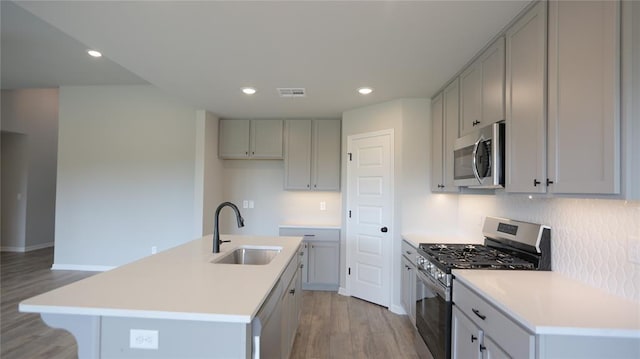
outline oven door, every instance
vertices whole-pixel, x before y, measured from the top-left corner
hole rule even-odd
[[[450,297],[450,289],[438,282],[432,279],[426,274],[420,270],[416,270],[416,324],[418,331],[429,349],[434,359],[449,359],[451,350],[451,315],[452,307]]]

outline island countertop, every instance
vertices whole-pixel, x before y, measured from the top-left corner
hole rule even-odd
[[[514,319],[532,333],[537,334],[640,338],[640,303],[612,295],[598,289],[569,278],[559,273],[546,271],[454,270],[454,289],[457,281],[462,282],[500,310]]]
[[[291,259],[296,256],[302,237],[274,237],[222,235],[220,239],[232,241],[221,245],[221,253],[212,254],[212,236],[210,235],[68,285],[22,301],[18,309],[23,312],[163,319],[250,323]],[[256,265],[214,264],[210,263],[241,246],[282,247],[281,252],[267,265]]]

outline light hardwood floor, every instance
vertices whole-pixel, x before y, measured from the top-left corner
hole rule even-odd
[[[384,308],[355,298],[342,296],[332,292],[320,292],[304,291],[302,315],[291,358],[395,358],[432,358],[407,316],[398,316]],[[49,248],[23,254],[2,252],[0,256],[1,307],[0,318],[0,359],[59,359],[76,358],[77,347],[73,336],[62,330],[48,328],[37,315],[17,312],[18,303],[24,299],[90,276],[94,272],[50,271],[53,260],[53,250]]]

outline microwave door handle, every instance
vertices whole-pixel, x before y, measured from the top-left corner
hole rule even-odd
[[[477,167],[477,152],[479,148],[480,144],[480,143],[484,141],[482,137],[475,142],[472,154],[472,168],[474,176],[475,176],[479,183],[482,183],[482,179],[480,177]]]

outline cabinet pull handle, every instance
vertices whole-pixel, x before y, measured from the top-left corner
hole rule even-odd
[[[304,264],[301,264],[300,267],[301,269],[304,268]]]
[[[538,184],[541,184],[541,182],[534,178],[533,183],[533,184],[535,188]]]
[[[290,294],[294,295],[295,293],[295,289],[291,289],[289,292]]]
[[[441,184],[438,184],[437,187],[441,189],[446,187],[445,186]]]
[[[474,127],[482,122],[479,122],[481,121],[476,120],[474,120],[472,124]]]
[[[551,184],[555,183],[553,182],[555,181],[551,181],[548,177],[546,180],[546,183],[547,187]]]
[[[299,256],[304,256],[304,252],[300,251],[302,252],[299,252]]]
[[[481,344],[479,349],[480,349],[481,352],[487,349],[486,348],[485,346]]]
[[[244,153],[246,154],[244,155],[248,156],[249,155],[248,151]]]
[[[477,309],[472,309],[472,312],[481,319],[484,320],[486,319],[486,316],[481,314],[479,310]]]
[[[405,251],[407,255],[409,255],[413,253],[410,251]]]
[[[477,337],[472,334],[471,336],[471,340],[472,344],[476,339],[477,341]]]
[[[315,234],[304,234],[303,237],[315,237]]]

